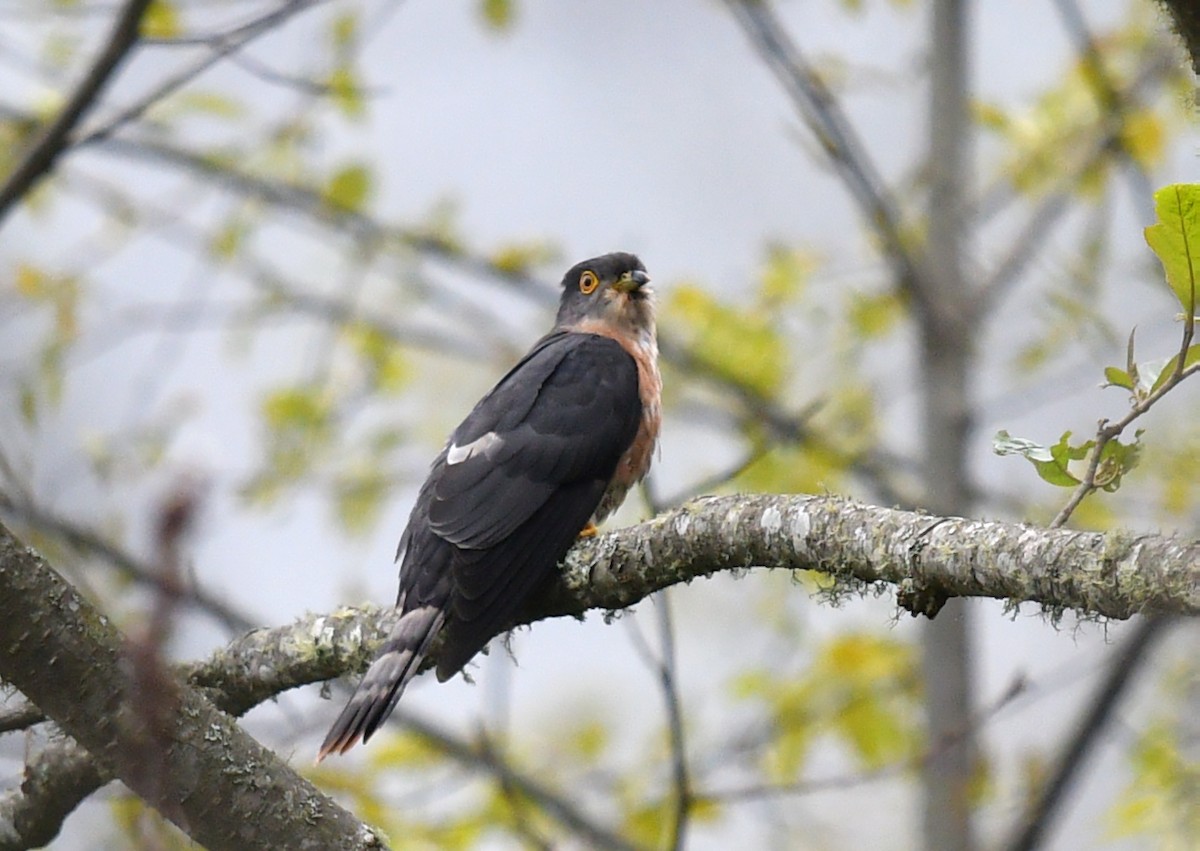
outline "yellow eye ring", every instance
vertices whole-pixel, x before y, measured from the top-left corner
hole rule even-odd
[[[582,272],[579,281],[579,288],[580,292],[586,295],[590,294],[595,291],[599,284],[599,280],[595,273],[590,270],[586,270]]]

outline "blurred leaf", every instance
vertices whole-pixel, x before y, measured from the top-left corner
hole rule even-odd
[[[269,393],[262,404],[262,411],[269,427],[276,432],[293,432],[305,434],[314,434],[327,428],[330,411],[329,403],[323,391],[311,386],[283,388]]]
[[[1163,511],[1183,518],[1194,511],[1200,494],[1200,430],[1195,422],[1180,433],[1155,434],[1158,439],[1147,447],[1148,460],[1160,488],[1159,503]]]
[[[372,177],[368,167],[360,163],[355,163],[343,167],[333,174],[323,192],[323,197],[327,204],[332,207],[353,212],[361,211],[372,189]]]
[[[1157,223],[1145,228],[1145,238],[1163,266],[1167,281],[1186,315],[1195,315],[1197,306],[1197,278],[1200,273],[1200,184],[1173,184],[1156,191],[1154,195]]]
[[[595,718],[579,722],[573,730],[569,731],[565,739],[565,744],[568,752],[588,763],[595,762],[607,749],[610,739],[610,730],[604,721]]]
[[[373,740],[368,756],[371,765],[376,769],[418,769],[423,771],[446,761],[446,756],[424,737],[412,732],[389,733],[380,737],[377,743]]]
[[[801,774],[809,751],[819,736],[833,735],[845,743],[861,765],[876,768],[915,754],[920,744],[919,723],[915,712],[921,684],[912,647],[900,641],[865,633],[852,632],[835,637],[820,648],[807,670],[794,679],[763,670],[750,671],[734,679],[732,685],[735,696],[763,704],[774,727],[774,735],[764,757],[764,768],[774,782],[792,782]]]
[[[1159,847],[1183,849],[1200,834],[1200,797],[1195,793],[1200,787],[1200,760],[1188,756],[1174,730],[1162,721],[1151,725],[1142,735],[1132,753],[1133,778],[1109,815],[1110,838],[1117,839],[1140,835],[1158,836],[1162,843]]]
[[[718,300],[698,285],[680,284],[671,290],[665,309],[693,358],[713,373],[750,388],[769,399],[780,387],[786,374],[788,356],[787,349],[774,324],[772,314],[754,309],[741,309]]]
[[[528,274],[539,265],[558,259],[558,253],[549,241],[535,240],[522,242],[512,242],[501,246],[492,254],[491,261],[501,271],[514,275]]]
[[[19,407],[22,419],[28,427],[36,425],[37,419],[37,395],[33,388],[28,382],[21,381],[19,391]]]
[[[213,259],[219,261],[228,261],[236,257],[243,244],[248,231],[245,221],[238,217],[229,217],[218,227],[209,239],[209,252]]]
[[[765,266],[761,273],[759,292],[761,301],[765,306],[772,307],[782,303],[792,302],[801,297],[805,286],[816,265],[815,259],[810,252],[774,244],[769,250]]]
[[[228,119],[237,119],[246,115],[246,108],[240,101],[229,95],[214,91],[187,90],[172,97],[170,103],[178,113],[200,113],[214,117]]]
[[[388,492],[388,482],[378,466],[358,468],[349,474],[339,478],[335,485],[333,495],[337,516],[343,527],[349,532],[360,534],[372,528],[377,520]]]
[[[352,119],[360,119],[365,113],[365,99],[363,90],[353,69],[348,64],[342,64],[335,68],[326,82],[333,102],[346,117]]]
[[[844,477],[847,470],[841,460],[813,445],[774,446],[740,472],[733,482],[739,490],[764,493],[819,493],[835,490]]]
[[[336,52],[340,53],[357,41],[359,22],[359,15],[355,12],[347,12],[338,13],[333,19],[330,29],[330,36]]]
[[[261,413],[268,430],[266,467],[245,486],[243,494],[252,501],[269,502],[280,496],[284,485],[295,481],[312,469],[332,436],[332,404],[326,392],[315,386],[300,386],[278,389],[268,393],[261,404]]]
[[[140,33],[143,38],[158,39],[172,39],[179,36],[182,29],[179,12],[175,3],[168,0],[153,0],[148,7],[142,17],[140,24]]]
[[[15,280],[17,292],[24,297],[35,300],[43,297],[48,290],[47,277],[41,269],[26,263],[18,263],[16,271]]]
[[[515,20],[515,3],[510,0],[481,0],[480,7],[480,12],[486,24],[495,31],[501,32],[507,31],[513,24]]]
[[[346,327],[345,332],[351,346],[368,368],[369,380],[375,389],[387,393],[394,393],[403,388],[410,379],[412,374],[405,352],[394,340],[376,327],[360,323]]]
[[[1123,148],[1138,165],[1147,170],[1155,168],[1162,162],[1166,146],[1166,132],[1161,117],[1149,109],[1143,108],[1125,112],[1121,130],[1121,143]]]
[[[982,101],[976,101],[971,104],[971,108],[975,121],[983,128],[1000,133],[1007,133],[1011,127],[1012,120],[1007,111],[999,104]]]
[[[871,294],[861,293],[851,293],[848,314],[852,327],[862,339],[872,339],[882,337],[892,330],[904,316],[904,301],[898,289],[894,288],[884,292]]]

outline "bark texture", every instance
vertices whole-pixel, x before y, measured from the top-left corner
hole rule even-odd
[[[631,606],[659,589],[723,571],[757,568],[818,571],[837,579],[829,595],[840,595],[891,585],[903,601],[969,596],[1037,603],[1056,613],[1070,608],[1089,615],[1124,619],[1140,612],[1200,615],[1200,541],[1120,532],[1101,534],[930,515],[870,506],[834,497],[743,495],[701,498],[648,522],[579,542],[563,564],[561,579],[523,613],[518,623]],[[307,616],[288,626],[255,630],[180,672],[181,704],[170,764],[193,794],[175,795],[191,825],[222,832],[217,838],[191,834],[209,847],[295,847],[330,826],[344,831],[336,841],[318,837],[314,848],[370,848],[377,840],[236,727],[231,718],[288,689],[365,669],[391,625],[391,608],[366,607]],[[34,701],[90,754],[69,742],[55,742],[30,761],[22,788],[0,798],[0,849],[36,847],[50,840],[76,803],[115,777],[138,782],[121,757],[123,702],[117,684],[123,681],[117,632],[55,574],[0,526],[0,609],[11,614],[0,621],[0,674]],[[262,846],[228,830],[270,829],[273,824],[287,835]]]
[[[0,676],[31,700],[64,731],[90,753],[98,773],[83,780],[117,777],[206,848],[382,849],[383,844],[376,835],[280,761],[195,690],[175,680],[156,698],[164,704],[151,714],[129,697],[130,669],[119,632],[33,551],[24,547],[0,525],[0,612]],[[45,778],[27,777],[27,783],[47,784]],[[0,827],[5,833],[17,830],[16,824]]]

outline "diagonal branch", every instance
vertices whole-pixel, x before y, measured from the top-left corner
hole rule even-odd
[[[58,157],[67,145],[70,134],[84,115],[96,102],[100,94],[122,62],[137,43],[140,21],[151,0],[127,0],[118,17],[104,47],[57,117],[39,134],[16,167],[0,187],[0,224],[18,200],[30,190],[36,181],[52,169]]]
[[[1140,623],[1109,664],[1108,672],[1091,705],[1080,720],[1079,725],[1064,749],[1052,776],[1027,811],[1012,839],[1006,846],[1011,851],[1032,851],[1042,846],[1056,813],[1116,708],[1157,642],[1167,631],[1170,618],[1147,618]]]
[[[880,238],[901,290],[913,298],[924,312],[941,309],[926,290],[926,277],[922,259],[911,247],[903,232],[901,215],[855,131],[831,92],[794,42],[766,0],[726,0],[726,4],[765,63],[775,74],[844,183],[872,229]]]
[[[579,543],[564,563],[560,580],[520,616],[521,624],[561,615],[578,616],[591,609],[614,610],[633,605],[659,589],[724,570],[741,570],[751,566],[824,572],[839,579],[837,590],[878,583],[894,584],[902,593],[932,588],[948,596],[984,596],[1122,619],[1140,611],[1200,615],[1200,541],[1118,532],[1103,534],[951,518],[873,507],[831,497],[747,495],[699,499],[648,522]],[[304,617],[291,625],[251,632],[189,669],[187,680],[209,694],[222,711],[237,716],[287,690],[365,669],[392,625],[392,610],[372,607]],[[106,777],[78,764],[60,783],[75,800],[91,791],[80,775],[98,785]],[[0,551],[0,579],[9,580],[12,559],[28,558],[25,549]],[[0,828],[8,813],[36,810],[8,797],[0,799]],[[56,811],[65,815],[74,804],[57,803]],[[564,808],[563,824],[576,817]]]
[[[384,847],[378,836],[297,774],[224,715],[197,690],[170,678],[172,706],[162,719],[160,756],[164,772],[150,779],[131,755],[130,747],[147,740],[147,732],[130,703],[128,665],[119,631],[35,553],[0,527],[0,610],[9,614],[0,620],[0,676],[31,700],[92,755],[99,770],[120,779],[204,846],[215,850],[254,847],[291,847],[295,830],[302,830],[315,847],[361,849]]]

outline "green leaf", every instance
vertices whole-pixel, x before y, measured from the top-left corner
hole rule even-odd
[[[356,163],[341,168],[330,178],[323,192],[324,201],[332,207],[352,212],[361,211],[372,189],[372,178],[369,170],[364,164]]]
[[[1143,432],[1139,429],[1135,433],[1135,437],[1132,443],[1123,443],[1115,438],[1108,441],[1103,448],[1095,479],[1096,484],[1109,492],[1114,492],[1119,488],[1123,476],[1136,467],[1140,459],[1142,447],[1140,439]]]
[[[178,37],[182,29],[179,13],[175,4],[169,0],[153,0],[147,8],[140,21],[140,33],[143,38],[158,39],[172,39]]]
[[[1068,441],[1071,432],[1065,432],[1057,443],[1050,447],[1022,438],[1013,438],[1006,430],[1000,430],[993,439],[993,451],[998,455],[1020,455],[1031,462],[1041,478],[1051,484],[1062,487],[1072,487],[1079,484],[1079,479],[1069,472],[1069,461],[1084,459],[1094,444],[1093,440],[1079,446],[1071,446]]]
[[[1159,190],[1154,194],[1157,223],[1145,229],[1145,238],[1163,266],[1167,281],[1189,318],[1195,315],[1197,304],[1197,279],[1200,271],[1200,184],[1173,184]]]
[[[1149,392],[1157,391],[1175,372],[1180,357],[1176,355],[1167,359],[1160,367]],[[1184,354],[1182,369],[1186,369],[1200,362],[1200,343],[1189,347]]]
[[[1135,386],[1133,380],[1127,371],[1114,367],[1106,367],[1104,371],[1108,386],[1116,386],[1133,391]]]

